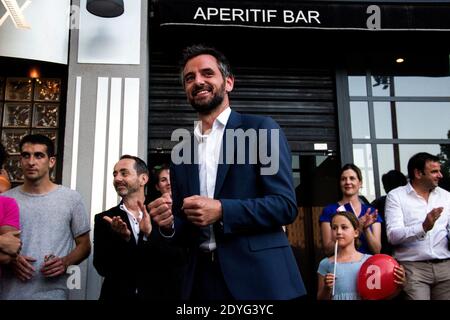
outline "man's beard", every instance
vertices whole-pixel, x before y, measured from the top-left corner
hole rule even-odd
[[[212,113],[212,111],[216,110],[222,103],[224,99],[226,93],[225,92],[225,85],[223,85],[218,93],[214,95],[212,99],[208,102],[198,103],[196,103],[195,99],[191,99],[190,103],[194,109],[196,111],[200,114],[206,115]]]
[[[119,196],[122,197],[128,196],[138,191],[139,189],[140,188],[136,185],[122,184],[115,186],[116,191]],[[118,187],[125,187],[125,189],[120,189],[119,191]]]

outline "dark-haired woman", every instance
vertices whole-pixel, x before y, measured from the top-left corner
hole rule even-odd
[[[354,213],[358,219],[360,224],[360,231],[359,239],[361,244],[357,251],[362,253],[375,254],[380,253],[381,249],[381,219],[374,208],[361,202],[359,196],[359,191],[362,186],[362,175],[360,170],[355,164],[347,164],[342,167],[340,174],[340,188],[342,192],[342,198],[339,202],[329,205],[323,209],[322,213],[319,219],[321,230],[322,242],[324,253],[328,256],[332,255],[335,243],[332,239],[331,223],[331,217],[338,211],[349,211]]]

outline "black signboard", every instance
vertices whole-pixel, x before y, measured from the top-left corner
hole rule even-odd
[[[404,30],[446,31],[450,30],[450,3],[441,1],[431,2],[404,1],[401,3],[380,1],[376,2],[358,1],[279,1],[265,0],[261,1],[215,0],[158,0],[160,26],[223,26],[247,28],[298,29],[339,29],[375,31]]]

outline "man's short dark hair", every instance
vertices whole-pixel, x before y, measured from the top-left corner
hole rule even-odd
[[[147,166],[145,162],[141,159],[138,157],[125,154],[120,157],[120,160],[125,159],[131,159],[135,161],[134,165],[134,169],[135,169],[138,175],[144,174],[149,175],[149,171]]]
[[[187,47],[183,50],[182,57],[180,62],[180,66],[181,80],[184,88],[184,77],[183,73],[186,63],[190,60],[200,55],[206,54],[215,57],[217,61],[218,67],[224,79],[228,77],[233,77],[233,75],[230,64],[228,60],[225,55],[216,49],[202,44],[191,45]]]
[[[423,173],[426,165],[426,162],[430,161],[433,162],[439,162],[439,158],[438,157],[425,152],[421,152],[414,155],[409,159],[407,167],[408,169],[408,176],[411,181],[413,181],[415,177],[415,175],[414,170],[418,170]]]
[[[55,155],[55,148],[53,143],[51,139],[48,137],[44,135],[40,134],[31,134],[24,136],[21,140],[19,144],[19,148],[21,152],[22,150],[23,145],[27,143],[34,144],[38,144],[45,145],[47,149],[46,152],[48,157],[54,157]]]
[[[390,191],[400,186],[403,186],[407,184],[407,180],[404,174],[401,172],[397,170],[390,170],[390,171],[382,175],[382,181],[383,187],[387,195]]]

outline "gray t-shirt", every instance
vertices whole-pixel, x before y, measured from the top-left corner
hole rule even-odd
[[[31,194],[23,192],[19,186],[3,194],[15,198],[19,206],[20,211],[22,248],[21,255],[30,256],[37,260],[31,264],[35,267],[34,277],[24,283],[16,277],[11,271],[6,269],[0,280],[0,299],[18,300],[23,299],[68,299],[68,292],[67,283],[68,273],[55,278],[45,278],[40,272],[46,255],[52,254],[59,257],[64,257],[74,249],[74,238],[89,232],[90,228],[87,211],[79,193],[64,186],[59,186],[54,190],[46,194]]]

